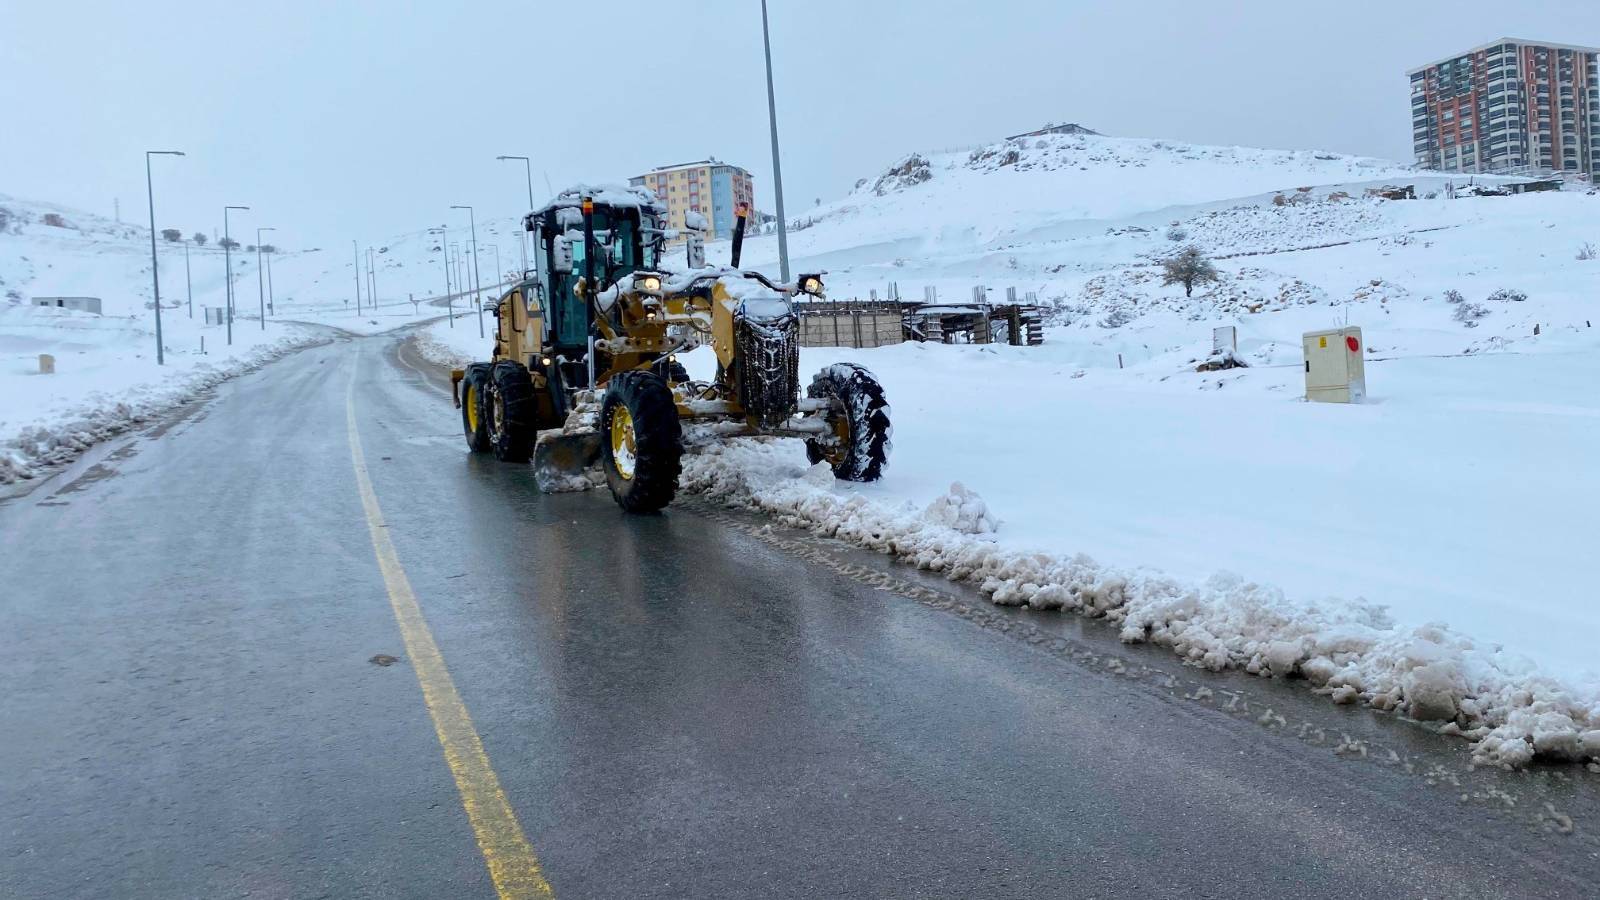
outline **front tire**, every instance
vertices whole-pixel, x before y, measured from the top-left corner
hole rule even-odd
[[[490,388],[486,395],[484,424],[487,429],[489,443],[497,459],[506,462],[527,463],[531,457],[536,433],[537,412],[531,377],[526,368],[519,363],[503,360],[495,364],[490,374],[491,381]]]
[[[668,505],[675,496],[681,469],[682,439],[681,426],[670,388],[658,374],[644,370],[632,370],[614,375],[608,383],[599,419],[603,466],[612,496],[625,511],[636,513],[656,512]]]
[[[487,383],[486,366],[474,365],[466,369],[462,382],[461,408],[463,429],[469,450],[474,453],[485,453],[491,450],[487,425],[484,415],[485,388]]]
[[[840,363],[825,368],[815,376],[807,391],[808,398],[832,400],[834,407],[825,418],[833,430],[832,441],[808,439],[806,445],[808,459],[812,464],[828,462],[836,479],[857,482],[872,482],[880,479],[892,448],[890,410],[881,385],[866,367],[848,363]]]

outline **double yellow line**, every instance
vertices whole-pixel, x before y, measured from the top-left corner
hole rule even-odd
[[[445,757],[500,899],[554,897],[553,892],[491,765],[465,704],[457,691],[390,538],[369,475],[358,432],[354,396],[355,377],[353,373],[346,397],[347,428],[355,475],[372,542],[393,611]],[[354,370],[360,372],[359,349]]]

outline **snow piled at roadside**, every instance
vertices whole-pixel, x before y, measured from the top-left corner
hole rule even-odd
[[[997,604],[1076,612],[1117,624],[1124,642],[1150,642],[1170,649],[1191,664],[1214,670],[1239,669],[1266,677],[1301,677],[1338,703],[1360,702],[1429,722],[1444,722],[1441,731],[1470,739],[1474,763],[1516,767],[1537,759],[1600,763],[1600,683],[1574,683],[1541,673],[1533,662],[1435,625],[1397,628],[1381,607],[1345,601],[1296,602],[1277,589],[1222,573],[1197,586],[1151,572],[1110,568],[1089,558],[1003,548],[983,537],[999,526],[979,496],[958,484],[923,510],[908,503],[896,508],[843,488],[821,466],[806,468],[800,446],[794,439],[739,439],[707,445],[684,457],[682,487],[721,502],[763,510],[784,523],[899,557],[921,568],[977,586]]]
[[[98,391],[87,395],[82,402],[63,410],[51,419],[29,423],[10,435],[0,436],[0,485],[36,478],[72,460],[95,444],[129,430],[193,398],[198,392],[254,369],[319,340],[319,335],[305,333],[285,336],[272,343],[260,345],[239,356],[214,364],[202,362],[160,381],[135,384],[118,393]]]

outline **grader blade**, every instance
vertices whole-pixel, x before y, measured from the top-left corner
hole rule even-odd
[[[541,491],[549,493],[586,489],[589,485],[587,471],[598,462],[601,450],[600,435],[595,432],[583,432],[567,434],[552,431],[541,434],[536,444],[533,459],[536,482]]]

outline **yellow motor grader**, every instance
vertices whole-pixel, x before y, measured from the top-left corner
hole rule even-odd
[[[821,275],[802,275],[794,285],[774,283],[759,273],[738,269],[746,217],[743,206],[737,211],[730,268],[705,267],[703,239],[692,230],[686,243],[687,271],[667,272],[665,213],[653,194],[642,188],[606,187],[568,190],[524,219],[538,254],[534,274],[498,299],[492,358],[451,373],[469,449],[515,463],[533,459],[540,488],[552,490],[571,484],[598,461],[615,502],[630,512],[654,512],[671,503],[677,489],[686,423],[717,437],[763,434],[802,437],[811,463],[827,462],[838,479],[865,482],[881,478],[891,446],[890,410],[880,384],[865,367],[835,364],[817,373],[801,397],[798,369],[798,322],[792,306],[797,294],[823,296]],[[691,380],[676,357],[709,344],[718,365],[711,381]]]

